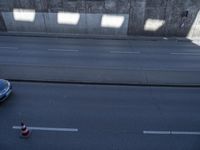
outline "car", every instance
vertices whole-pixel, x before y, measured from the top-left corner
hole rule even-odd
[[[0,102],[4,102],[2,101],[6,100],[6,98],[10,95],[12,91],[12,87],[10,82],[8,80],[0,79]]]

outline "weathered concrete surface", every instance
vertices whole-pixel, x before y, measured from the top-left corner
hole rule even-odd
[[[130,14],[131,14],[129,20],[129,29],[128,34],[140,35],[141,33],[142,30],[143,32],[144,22],[145,12],[146,0],[142,0],[140,1],[131,1],[131,5]]]
[[[121,14],[128,14],[129,16],[127,24],[128,28],[126,31],[119,29],[109,29],[114,31],[104,32],[99,25],[97,25],[98,29],[96,28],[89,28],[93,25],[87,25],[81,29],[79,26],[75,27],[69,27],[70,30],[64,30],[61,25],[59,30],[57,26],[55,30],[51,28],[56,24],[54,20],[49,20],[49,24],[44,25],[47,29],[43,30],[45,28],[38,29],[41,25],[33,23],[39,26],[35,28],[30,28],[29,32],[36,32],[40,31],[45,32],[57,32],[64,31],[64,33],[95,34],[117,34],[158,36],[171,36],[186,37],[193,38],[200,37],[200,17],[199,13],[200,9],[200,0],[93,0],[28,0],[0,0],[0,12],[8,12],[12,13],[14,8],[29,9],[34,9],[38,13],[51,13],[46,16],[44,15],[42,22],[45,22],[45,18],[50,19],[54,19],[54,16],[60,11],[73,12],[77,12],[81,14],[86,22],[85,24],[88,24],[87,20],[93,21],[95,22],[90,24],[96,24],[96,16],[98,19],[98,14],[110,14],[114,15]],[[4,22],[6,23],[6,27],[1,22],[0,29],[6,31],[7,28],[9,32],[9,28],[6,22],[13,22],[6,20],[3,15]],[[19,24],[16,22],[16,29],[19,29]],[[146,28],[149,26],[153,27],[150,29]],[[27,30],[18,30],[21,31],[27,32]],[[22,28],[27,29],[27,28],[22,25]],[[90,19],[92,15],[94,18]]]
[[[166,16],[165,20],[166,20],[165,30],[166,36],[176,35],[179,36],[187,36],[192,37],[196,35],[192,34],[189,34],[191,29],[196,32],[199,32],[200,28],[198,29],[196,28],[197,24],[195,21],[197,18],[198,20],[200,16],[198,15],[197,15],[200,10],[200,1],[198,0],[183,0],[185,1],[179,0],[170,0],[167,5],[166,10]],[[182,16],[184,11],[188,11],[188,16]],[[200,36],[199,34],[198,36]]]
[[[194,33],[199,33],[199,28],[196,27],[200,24],[197,20],[199,20],[199,16],[198,13],[200,10],[200,1],[196,0],[184,0],[186,1],[178,0],[132,0],[131,6],[131,10],[129,24],[129,30],[128,34],[133,35],[151,35],[168,36],[195,37],[199,37],[200,35],[200,34],[196,34]],[[159,28],[155,31],[145,31],[144,28],[145,24],[148,19],[161,20],[165,21],[164,25]],[[186,16],[181,15],[186,11],[188,11],[188,15]]]
[[[4,19],[1,13],[0,14],[0,31],[2,32],[6,32],[7,31],[6,26],[4,20]]]

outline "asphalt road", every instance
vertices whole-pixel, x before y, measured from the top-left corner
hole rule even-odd
[[[57,149],[64,150],[86,150],[90,149],[101,150],[145,150],[143,149],[153,150],[157,149],[162,150],[200,150],[200,107],[200,88],[177,88],[163,87],[117,86],[89,85],[51,84],[14,82],[13,85],[14,92],[9,99],[0,105],[0,150],[11,150],[15,149],[19,150],[37,150],[44,149],[53,150]],[[33,130],[29,139],[23,139],[19,138],[19,131],[11,128],[20,125],[21,119],[25,122],[27,126],[36,127],[67,128],[76,128],[79,132],[66,132]],[[153,134],[144,134],[144,131],[153,131]],[[160,134],[155,134],[159,131]]]
[[[158,41],[110,40],[80,39],[74,39],[30,37],[18,37],[0,36],[0,78],[24,80],[30,80],[70,82],[84,82],[107,83],[136,84],[180,85],[200,85],[200,47],[197,45],[190,42],[166,41],[168,40]]]

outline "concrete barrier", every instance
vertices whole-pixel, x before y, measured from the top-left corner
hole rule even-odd
[[[4,19],[5,24],[8,32],[12,31],[27,32],[32,32],[30,31],[39,32],[45,32],[46,30],[44,22],[44,18],[43,13],[36,13],[35,15],[35,19],[32,21],[27,21],[15,20],[13,13],[14,12],[3,12],[2,15]]]
[[[23,32],[42,32],[53,33],[57,33],[84,34],[93,34],[114,35],[112,34],[119,35],[126,35],[127,33],[128,27],[128,23],[129,15],[127,14],[119,14],[115,15],[111,14],[104,14],[76,13],[67,12],[49,13],[42,13],[34,12],[34,17],[29,14],[25,15],[24,16],[25,12],[20,12],[19,16],[17,18],[14,12],[2,12],[2,15],[8,32],[16,31]],[[114,18],[113,20],[116,20],[119,22],[114,22],[112,23],[112,18]],[[103,20],[105,25],[103,26],[102,27],[102,22]],[[121,20],[117,20],[118,18],[122,19]]]

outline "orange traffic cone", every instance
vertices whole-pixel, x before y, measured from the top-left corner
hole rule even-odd
[[[30,132],[23,122],[21,122],[21,137],[25,138],[29,137],[30,133]]]

